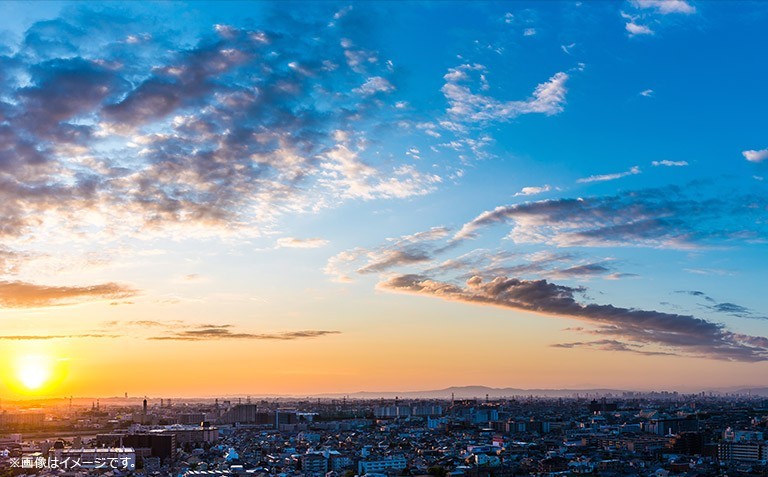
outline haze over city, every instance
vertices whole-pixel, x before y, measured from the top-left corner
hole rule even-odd
[[[768,257],[768,172],[766,26],[768,3],[635,0],[620,2],[101,2],[3,2],[0,23],[0,357],[0,399],[76,396],[138,396],[315,395],[332,393],[425,391],[469,385],[525,389],[705,390],[762,387],[768,374],[768,298],[764,290]]]

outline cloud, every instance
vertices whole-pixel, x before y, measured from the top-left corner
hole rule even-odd
[[[728,331],[721,325],[688,315],[680,315],[648,310],[632,309],[606,305],[579,303],[574,297],[576,293],[583,293],[585,289],[568,287],[543,280],[524,280],[499,276],[487,282],[479,277],[472,277],[462,286],[430,279],[429,277],[416,275],[397,275],[379,283],[378,287],[383,290],[435,297],[446,300],[481,305],[489,305],[558,317],[576,319],[588,322],[597,328],[593,333],[609,335],[634,348],[651,352],[675,353],[726,360],[751,362],[768,360],[768,348],[758,345],[749,336],[736,335]]]
[[[640,174],[641,170],[636,166],[632,166],[629,170],[624,172],[618,173],[599,175],[595,175],[584,178],[581,178],[577,180],[578,183],[582,183],[601,182],[614,180],[622,178],[627,176]]]
[[[633,21],[625,23],[625,28],[628,33],[632,36],[647,35],[653,35],[654,31],[647,26],[638,24]]]
[[[677,293],[686,294],[697,297],[701,297],[708,301],[713,302],[715,302],[715,300],[704,293],[704,292],[696,290],[681,290],[674,292]]]
[[[27,308],[66,305],[95,300],[110,300],[130,297],[137,295],[138,291],[130,287],[114,283],[108,283],[89,286],[48,286],[16,281],[0,281],[0,306],[10,308]]]
[[[746,160],[752,162],[759,163],[767,159],[768,159],[768,149],[764,149],[760,150],[746,150],[742,152],[742,154]]]
[[[155,336],[149,337],[148,340],[173,341],[205,341],[228,340],[271,340],[286,341],[315,338],[341,333],[338,331],[314,330],[306,330],[275,333],[256,333],[234,332],[229,329],[231,325],[211,325],[209,326],[202,326],[196,329],[180,331],[169,335]]]
[[[49,340],[72,339],[99,338],[119,338],[119,335],[112,335],[97,333],[82,333],[84,334],[62,335],[0,335],[0,340],[11,341],[45,341]]]
[[[558,278],[566,278],[587,277],[606,274],[612,270],[605,263],[590,263],[588,264],[578,265],[564,269],[555,271],[551,276]]]
[[[665,17],[671,14],[679,14],[690,15],[696,13],[696,9],[689,2],[682,0],[631,0],[630,4],[631,8],[631,13],[621,12],[622,18],[626,20],[625,28],[630,37],[649,35],[655,34],[655,32],[648,24],[664,26],[666,24]]]
[[[0,335],[0,340],[15,341],[34,341],[64,339],[69,339],[108,338],[118,338],[118,335],[104,334],[92,333],[94,334],[78,334],[56,335]]]
[[[389,93],[395,90],[394,86],[385,78],[379,76],[368,78],[367,81],[361,86],[353,90],[356,93],[366,96],[370,96],[379,93]]]
[[[549,185],[545,185],[540,187],[532,186],[524,187],[518,192],[514,195],[515,197],[520,196],[525,196],[534,195],[546,192],[549,192],[553,188]]]
[[[569,77],[565,72],[558,72],[546,81],[537,85],[531,97],[525,100],[515,101],[501,101],[489,96],[473,92],[465,83],[469,81],[471,75],[476,75],[485,71],[485,67],[477,64],[464,64],[450,70],[444,77],[445,81],[442,91],[449,104],[448,114],[456,120],[472,123],[494,121],[508,121],[521,115],[536,113],[548,115],[554,115],[563,111],[567,89],[565,84]]]
[[[653,89],[646,89],[642,91],[639,94],[644,97],[651,97],[655,94]]]
[[[655,167],[659,166],[674,167],[682,167],[687,166],[690,164],[686,161],[677,161],[663,160],[661,161],[652,161],[652,165]]]
[[[108,7],[95,10],[87,6],[67,10],[62,18],[33,23],[9,55],[1,57],[0,119],[0,239],[33,241],[53,232],[58,235],[87,233],[94,240],[117,237],[261,235],[275,226],[277,216],[338,206],[343,200],[405,198],[434,191],[442,178],[431,169],[423,171],[406,158],[382,159],[379,148],[391,130],[397,107],[381,103],[382,94],[394,91],[392,69],[373,52],[355,44],[342,13],[334,30],[311,19],[299,21],[277,8],[268,13],[270,31],[219,24],[204,32],[191,27],[182,34],[150,19]],[[349,140],[339,140],[338,131],[348,131]]]
[[[276,245],[279,248],[319,248],[329,244],[328,240],[320,238],[309,238],[303,239],[291,237],[284,237],[277,240]]]
[[[639,9],[651,9],[660,14],[664,15],[677,13],[684,14],[692,14],[696,12],[696,9],[686,1],[682,0],[632,0],[632,5]]]
[[[761,315],[744,306],[729,302],[719,302],[705,293],[697,290],[683,290],[675,292],[691,295],[695,297],[704,299],[707,303],[702,306],[713,312],[725,314],[741,318],[764,320],[768,320],[768,316]]]
[[[564,247],[592,247],[635,246],[688,249],[731,241],[749,241],[762,235],[763,216],[768,209],[768,203],[763,196],[739,193],[710,195],[706,183],[695,183],[685,187],[668,187],[625,192],[614,196],[545,200],[497,207],[480,214],[453,234],[445,227],[391,239],[379,246],[369,249],[360,247],[343,252],[329,260],[327,269],[347,281],[354,275],[378,274],[378,289],[435,297],[452,301],[501,307],[558,317],[581,320],[590,324],[580,332],[600,336],[599,340],[562,343],[560,347],[585,347],[606,351],[621,351],[647,355],[678,355],[750,362],[768,360],[768,347],[760,345],[762,337],[733,333],[723,325],[693,315],[593,303],[585,287],[554,283],[550,280],[584,281],[596,278],[611,280],[638,276],[615,268],[621,263],[610,257],[598,259],[583,258],[582,252],[553,252],[544,248],[534,253],[522,254],[516,245],[511,251],[509,243]],[[512,228],[499,249],[475,249],[457,256],[453,253],[465,248],[470,240],[480,237],[487,227],[506,223]],[[733,303],[713,301],[707,304],[714,312],[743,314],[748,310]],[[745,231],[740,216],[749,217],[754,227]],[[706,296],[695,290],[686,293],[699,298]]]
[[[736,315],[742,315],[749,312],[749,309],[740,305],[737,305],[733,303],[726,302],[724,303],[718,303],[711,308],[716,311],[722,313],[726,313]]]
[[[338,142],[335,146],[327,150],[322,156],[323,160],[320,165],[324,172],[319,183],[331,190],[340,198],[352,198],[368,200],[379,198],[403,198],[427,194],[433,191],[442,180],[441,176],[421,172],[411,165],[404,165],[395,169],[388,175],[377,169],[361,159],[362,145],[353,150],[349,135],[343,131],[338,131],[335,135]]]
[[[551,345],[550,347],[571,349],[578,348],[596,349],[602,351],[608,351],[629,352],[649,356],[676,356],[677,354],[668,352],[656,351],[645,351],[641,349],[639,344],[627,343],[615,340],[606,339],[586,342],[580,342],[560,343]]]
[[[711,243],[743,242],[755,239],[765,232],[761,219],[766,217],[768,202],[760,195],[743,195],[707,197],[704,190],[687,190],[675,187],[626,192],[615,196],[557,199],[502,206],[482,213],[462,226],[451,240],[458,242],[473,238],[482,228],[507,222],[513,227],[508,237],[517,243],[535,243],[562,246],[630,246],[663,247],[683,249],[701,247]],[[736,217],[749,217],[749,220],[737,224],[732,221]]]
[[[429,262],[437,251],[437,243],[449,235],[449,230],[445,227],[433,227],[427,230],[416,233],[388,239],[386,244],[369,250],[361,247],[341,252],[329,258],[323,271],[339,282],[352,282],[351,273],[368,274],[379,273],[393,268]]]
[[[741,305],[728,302],[723,302],[721,303],[717,303],[708,307],[710,310],[721,313],[741,318],[761,320],[768,320],[768,316],[761,315],[750,309]]]
[[[366,265],[358,269],[357,272],[364,274],[381,272],[396,267],[429,261],[431,257],[429,253],[416,247],[409,247],[408,249],[400,250],[388,250],[378,253],[374,252],[369,254],[370,260]]]

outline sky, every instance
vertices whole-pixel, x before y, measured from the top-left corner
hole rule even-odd
[[[0,396],[217,396],[437,389],[455,385],[531,388],[586,388],[703,390],[762,385],[768,370],[768,298],[764,292],[768,256],[768,160],[766,3],[633,0],[622,2],[98,2],[3,2],[0,38]]]

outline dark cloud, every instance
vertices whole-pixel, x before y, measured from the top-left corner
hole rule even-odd
[[[569,349],[578,348],[583,348],[594,349],[602,351],[608,351],[629,352],[649,356],[676,356],[676,354],[667,352],[657,351],[647,351],[640,349],[640,345],[622,342],[615,340],[595,340],[597,341],[581,342],[576,342],[553,344],[552,347]]]
[[[510,223],[513,227],[510,237],[517,242],[533,242],[564,246],[638,246],[684,248],[704,246],[715,240],[728,241],[743,241],[757,238],[764,231],[765,220],[755,220],[752,229],[744,230],[743,221],[735,222],[734,217],[749,216],[757,219],[768,214],[768,202],[763,196],[743,195],[726,198],[697,198],[691,194],[698,186],[691,186],[689,190],[671,186],[666,188],[634,191],[614,196],[548,200],[504,206],[485,212],[466,224],[454,237],[454,241],[470,239],[481,229],[495,224]]]
[[[726,314],[737,317],[742,318],[762,320],[768,320],[768,316],[761,315],[746,307],[737,304],[727,302],[717,303],[706,307],[714,312]]]
[[[186,341],[238,340],[275,340],[286,341],[320,337],[328,335],[339,334],[339,331],[314,330],[307,330],[273,333],[259,333],[259,334],[240,332],[234,332],[230,329],[232,325],[203,325],[191,330],[186,330],[167,335],[150,337],[149,340]]]
[[[128,89],[129,83],[121,78],[114,72],[94,62],[79,57],[63,59],[56,59],[36,64],[29,69],[29,73],[35,81],[35,85],[18,89],[17,94],[22,103],[19,117],[16,126],[22,126],[28,131],[33,132],[37,138],[50,140],[58,143],[65,142],[84,143],[90,139],[91,127],[63,122],[86,114],[90,114],[106,100]]]
[[[108,283],[89,286],[48,286],[16,281],[0,281],[0,306],[10,308],[26,308],[73,304],[91,300],[125,298],[138,294],[137,290],[127,286],[114,283]]]
[[[754,344],[761,338],[734,334],[724,329],[722,325],[691,316],[646,310],[624,308],[611,305],[583,304],[576,301],[574,294],[585,289],[559,285],[543,280],[522,280],[515,278],[497,277],[490,281],[484,281],[479,277],[470,278],[463,287],[417,275],[399,275],[378,284],[381,289],[436,297],[448,300],[485,305],[490,305],[588,321],[598,327],[593,333],[613,336],[638,347],[642,351],[657,352],[657,349],[646,349],[647,346],[664,348],[661,352],[671,352],[719,359],[750,362],[768,360],[768,348]]]
[[[768,320],[768,317],[761,315],[750,309],[744,306],[729,302],[719,302],[712,297],[703,292],[695,290],[682,290],[674,292],[676,293],[686,294],[703,299],[708,303],[701,305],[709,310],[718,313],[726,314],[737,317],[751,319]]]
[[[21,47],[21,54],[33,60],[43,60],[61,57],[70,57],[76,55],[79,49],[78,43],[88,35],[84,29],[60,18],[35,22],[26,32]]]
[[[745,307],[731,303],[726,302],[724,303],[718,303],[710,308],[714,309],[713,310],[721,313],[725,313],[737,315],[741,315],[745,314],[750,313],[749,309]]]
[[[605,262],[596,262],[577,265],[565,268],[553,269],[542,274],[550,278],[571,279],[588,279],[592,277],[603,276],[609,279],[613,279],[622,278],[628,276],[632,276],[632,274],[620,274],[616,273],[608,275],[614,268]]]

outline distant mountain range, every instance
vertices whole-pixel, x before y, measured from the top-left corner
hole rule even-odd
[[[605,388],[583,389],[533,389],[509,388],[498,388],[483,386],[455,386],[438,390],[411,391],[401,392],[373,392],[365,391],[353,393],[332,393],[315,395],[312,397],[327,398],[338,398],[347,397],[353,399],[392,399],[396,397],[406,399],[450,399],[452,395],[457,399],[484,399],[487,394],[490,399],[510,397],[525,397],[529,396],[540,397],[573,397],[574,395],[596,397],[611,395],[620,396],[624,393],[631,392],[643,394],[653,392],[648,391],[613,389]],[[756,396],[768,396],[768,387],[734,387],[708,390],[703,392],[707,393],[724,394],[728,393],[749,394]],[[682,395],[689,392],[681,392]]]
[[[754,396],[761,396],[768,397],[768,387],[761,387],[757,388],[750,388],[740,389],[735,392],[742,394],[750,394]]]
[[[628,391],[615,389],[531,389],[509,388],[496,388],[484,386],[455,386],[443,389],[435,390],[396,392],[370,392],[366,391],[346,394],[342,393],[335,393],[315,395],[314,397],[327,398],[335,398],[348,397],[354,399],[393,399],[397,397],[407,399],[421,398],[426,399],[450,399],[452,395],[457,399],[483,399],[487,396],[492,399],[508,397],[525,397],[529,396],[546,397],[571,397],[575,395],[584,396],[588,394],[592,396],[619,395]]]

